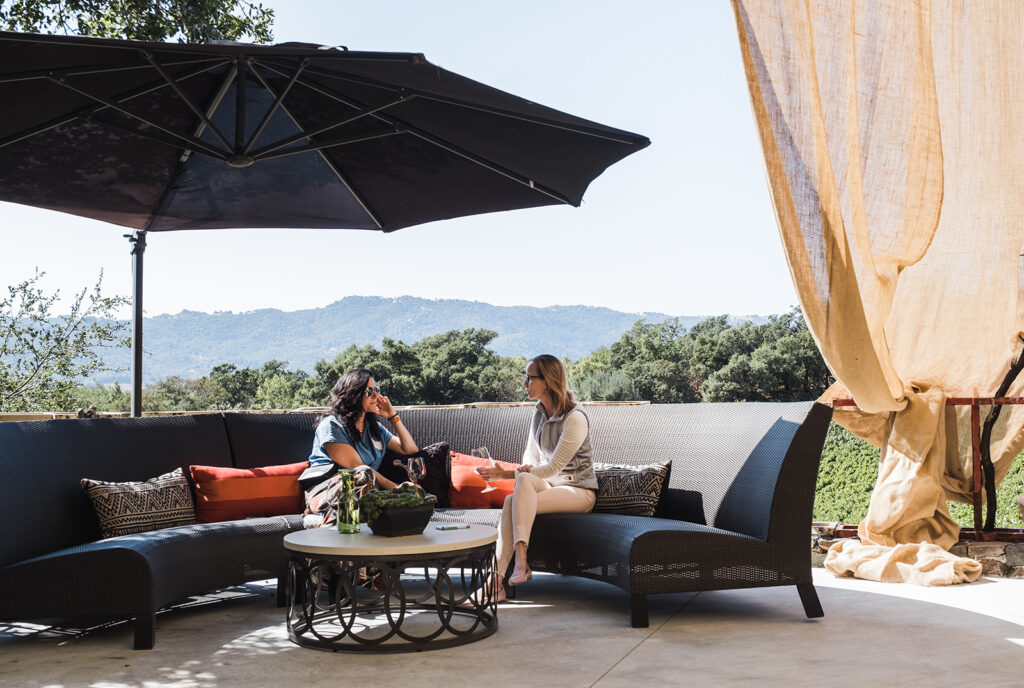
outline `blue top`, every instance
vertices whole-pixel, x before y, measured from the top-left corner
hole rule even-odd
[[[348,444],[354,448],[364,463],[377,471],[381,466],[388,442],[394,435],[381,424],[377,423],[381,436],[381,440],[375,440],[368,431],[364,429],[358,442],[353,443],[349,437],[347,430],[337,418],[332,416],[322,419],[316,429],[313,444],[312,453],[309,459],[310,465],[324,464],[333,461],[323,448],[326,443],[334,442]]]

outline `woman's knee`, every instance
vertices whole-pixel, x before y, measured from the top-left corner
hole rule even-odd
[[[536,491],[539,483],[544,483],[544,481],[527,472],[517,472],[515,480],[515,490],[528,488],[533,489]]]

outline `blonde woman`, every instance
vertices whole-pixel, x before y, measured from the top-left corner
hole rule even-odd
[[[515,564],[508,581],[513,587],[532,579],[527,557],[530,534],[537,513],[590,512],[594,507],[598,485],[592,465],[588,418],[577,404],[568,386],[565,368],[557,357],[545,354],[532,358],[526,367],[524,384],[529,398],[538,402],[531,423],[522,465],[513,471],[497,467],[478,468],[476,472],[488,481],[515,478],[515,490],[504,502],[497,545],[497,580],[493,581],[498,601],[504,600],[504,589],[499,582],[514,554]]]

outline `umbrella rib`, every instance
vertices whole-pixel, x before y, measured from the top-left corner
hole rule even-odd
[[[383,229],[383,223],[377,215],[369,206],[363,197],[355,190],[353,186],[344,174],[338,168],[335,163],[325,156],[322,151],[317,150],[317,154],[345,187],[371,220],[372,220],[378,229]]]
[[[103,104],[97,104],[88,106],[22,131],[10,135],[0,140],[0,148],[44,132],[77,119],[87,117],[110,106]],[[132,91],[115,96],[117,103],[125,102],[165,87],[165,83],[161,82],[157,84],[147,84]],[[204,73],[221,65],[223,61],[191,70],[182,77],[182,79]]]
[[[225,74],[217,93],[208,106],[206,112],[210,118],[220,105],[236,75],[236,67],[232,64],[225,72]],[[193,133],[193,138],[200,141],[206,125],[204,121],[199,121],[197,124]],[[186,149],[180,156],[180,162],[185,163],[192,151]]]
[[[424,131],[406,122],[400,118],[373,112],[371,116],[403,130],[441,148],[538,192],[548,196],[563,204],[574,205],[570,200],[561,194],[544,186],[525,176],[487,159],[464,150],[460,147]],[[365,107],[365,105],[317,85],[305,81],[300,78],[300,83],[310,89],[344,104],[350,107]],[[274,67],[268,66],[272,71]]]
[[[342,120],[307,131],[303,131],[253,152],[252,157],[257,160],[262,159],[267,155],[298,141],[305,139],[312,140],[313,137],[325,132],[375,114],[376,113],[408,100],[407,95],[378,107],[364,109],[357,114]]]
[[[154,68],[157,72],[171,87],[179,97],[193,112],[198,117],[205,123],[221,142],[227,150],[232,150],[232,146],[222,134],[209,117],[199,109],[185,93],[181,89],[175,81],[171,79],[149,51],[139,51],[143,56]]]
[[[345,187],[374,223],[378,229],[383,229],[383,224],[379,217],[370,207],[368,203],[358,192],[338,167],[320,150],[316,150],[317,154]],[[302,126],[286,105],[282,101],[280,108],[292,121],[295,126],[301,130]],[[274,90],[270,84],[264,80],[257,70],[252,70],[264,87],[272,95],[276,95]]]
[[[243,155],[248,154],[255,142],[269,122],[274,113],[276,112],[304,69],[309,65],[309,59],[303,59],[283,90],[276,98],[272,105],[265,114],[260,123],[247,143],[242,153]],[[266,84],[257,73],[257,77],[266,88]],[[255,68],[252,72],[256,73]]]
[[[131,134],[178,149],[183,149],[182,142],[171,136],[167,136],[154,132],[145,132],[107,118],[99,116],[94,116],[89,119],[99,124]],[[219,159],[223,159],[221,152],[214,149],[201,150],[185,147],[185,151],[193,151],[203,153]]]
[[[150,121],[125,109],[118,104],[95,94],[90,93],[69,83],[62,77],[52,79],[53,82],[103,104],[131,118],[139,121],[158,130],[162,131],[179,140],[200,151],[205,152],[213,157],[223,160],[227,157],[224,152],[208,146],[202,142],[184,134],[177,133]],[[147,136],[146,132],[134,131],[142,136]]]
[[[148,65],[122,65],[110,67],[97,65],[77,68],[38,70],[27,72],[0,74],[0,84],[21,81],[27,81],[47,78],[55,74],[61,74],[65,76],[80,76],[139,70],[143,69],[147,70],[152,68]],[[198,63],[216,63],[207,68],[212,68],[226,62],[223,58],[219,59],[206,58],[202,59],[184,60],[166,63],[165,66],[172,67]]]
[[[555,121],[550,119],[517,113],[502,109],[435,94],[408,87],[400,89],[410,94],[448,104],[550,127],[625,144],[636,145],[641,137],[626,132],[620,133],[613,133],[591,126],[569,124]],[[368,78],[338,73],[312,67],[305,71],[313,75],[391,90],[400,90],[399,87]]]
[[[243,55],[238,58],[236,62],[237,75],[236,80],[235,132],[233,149],[236,153],[241,150],[245,142],[246,113],[247,105],[246,97],[247,87],[247,73],[249,69],[249,59]]]
[[[563,195],[538,183],[531,179],[483,157],[470,153],[451,143],[416,128],[410,127],[407,132],[436,146],[516,182],[550,197],[558,202],[568,205],[578,206]]]
[[[617,135],[604,132],[591,127],[558,123],[548,119],[530,116],[450,98],[427,93],[416,92],[420,97],[451,105],[474,110],[562,130],[619,143],[631,145],[637,145],[640,140],[645,140],[645,138],[630,134],[624,135]]]
[[[287,149],[277,153],[271,153],[253,158],[259,161],[275,159],[301,153],[315,151],[383,138],[400,134],[405,132],[398,130],[394,130],[379,133],[354,136],[334,141],[322,143],[311,143],[310,145],[292,148]]]

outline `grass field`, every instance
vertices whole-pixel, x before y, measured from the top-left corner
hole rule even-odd
[[[877,476],[880,451],[833,422],[827,436],[820,466],[814,510],[814,520],[858,524],[866,514],[870,498]],[[1018,456],[1012,468],[997,491],[997,510],[996,527],[1019,528],[1024,526],[1017,504],[1017,498],[1024,490],[1024,459]],[[950,502],[949,506],[952,517],[963,526],[973,526],[973,513],[970,505]]]

